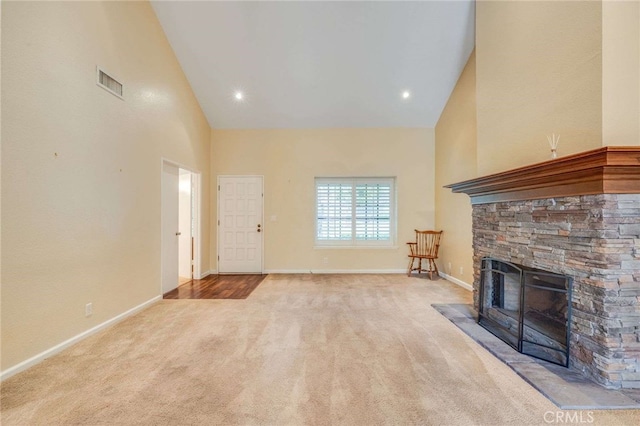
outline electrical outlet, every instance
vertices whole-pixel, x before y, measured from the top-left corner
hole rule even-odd
[[[447,269],[448,273],[451,274],[452,268],[452,263],[450,262],[448,262]]]
[[[92,315],[93,311],[92,307],[92,303],[90,302],[85,305],[85,316],[88,317]]]
[[[459,274],[462,275],[464,274],[464,271],[462,265],[459,269]]]
[[[322,263],[326,265],[327,263],[328,265],[329,259],[328,257],[324,257],[322,260]]]

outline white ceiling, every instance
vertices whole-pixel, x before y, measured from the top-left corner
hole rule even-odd
[[[475,5],[473,0],[456,1],[386,2],[213,2],[152,1],[153,7],[212,128],[321,128],[368,127],[434,127],[445,104],[474,46],[474,25]],[[244,99],[237,102],[233,93],[243,91]],[[406,101],[401,95],[406,89],[412,93]]]

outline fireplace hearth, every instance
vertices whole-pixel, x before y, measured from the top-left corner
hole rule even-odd
[[[571,278],[561,275],[526,267],[487,257],[482,260],[481,278],[480,285],[478,323],[511,346],[519,352],[567,367],[569,363],[569,350],[571,306],[569,302],[571,297]]]

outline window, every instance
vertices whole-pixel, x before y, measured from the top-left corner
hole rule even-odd
[[[390,246],[394,245],[395,221],[395,178],[316,178],[316,246]]]

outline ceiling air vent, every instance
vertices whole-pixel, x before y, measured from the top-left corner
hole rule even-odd
[[[97,66],[97,84],[101,87],[120,98],[123,99],[123,84],[116,79],[110,75],[104,70]]]

